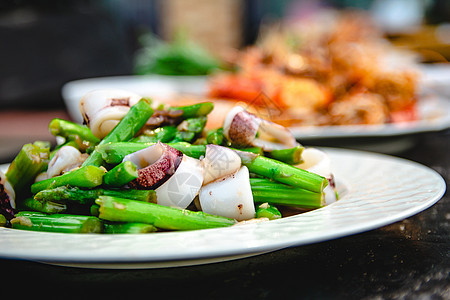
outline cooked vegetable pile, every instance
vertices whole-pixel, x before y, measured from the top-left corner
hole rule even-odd
[[[160,104],[127,91],[117,90],[97,90],[87,94],[81,99],[80,107],[86,126],[60,119],[51,120],[49,131],[56,136],[58,145],[52,150],[49,142],[38,141],[24,146],[10,165],[5,175],[0,172],[0,225],[19,229],[71,233],[146,233],[170,230],[191,230],[231,226],[240,222],[258,222],[281,218],[283,208],[315,209],[336,201],[334,182],[328,157],[324,152],[311,148],[304,149],[284,127],[259,118],[238,106],[228,112],[223,127],[208,131],[204,129],[208,114],[213,110],[213,104],[208,102],[176,107]]]

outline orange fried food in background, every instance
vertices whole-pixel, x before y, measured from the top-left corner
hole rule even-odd
[[[324,21],[323,16],[283,27],[274,27],[263,33],[256,46],[243,50],[234,63],[239,69],[234,73],[221,73],[211,78],[209,97],[244,101],[260,110],[269,104],[279,109],[279,113],[271,115],[273,121],[286,125],[321,125],[378,124],[416,120],[417,74],[409,68],[411,63],[396,51],[381,35],[364,14],[346,13],[332,16]]]

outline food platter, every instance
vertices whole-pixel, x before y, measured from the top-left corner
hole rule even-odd
[[[149,268],[170,267],[203,264],[242,258],[294,246],[298,246],[330,240],[378,228],[409,217],[426,209],[438,201],[444,193],[446,188],[445,182],[437,172],[417,163],[381,154],[343,149],[322,148],[330,155],[333,171],[337,180],[337,188],[341,197],[339,201],[320,209],[268,222],[223,228],[180,232],[169,232],[135,235],[64,234],[15,230],[7,228],[0,228],[0,257],[5,258],[30,260],[60,265],[95,268]],[[4,171],[7,166],[3,165],[0,169]]]
[[[290,127],[291,131],[299,141],[312,141],[341,138],[382,138],[411,135],[419,133],[440,131],[450,127],[450,101],[442,96],[436,95],[422,95],[419,100],[418,107],[420,117],[418,121],[393,124],[371,125],[314,126],[304,126]],[[70,116],[75,121],[81,123],[82,119],[78,105],[80,98],[86,93],[94,89],[113,88],[126,89],[144,96],[148,96],[163,100],[181,94],[186,94],[200,97],[206,94],[207,89],[207,76],[173,76],[147,75],[145,76],[120,76],[93,78],[74,81],[65,84],[62,90],[63,97]]]

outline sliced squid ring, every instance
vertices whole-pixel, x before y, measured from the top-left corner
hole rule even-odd
[[[223,131],[226,138],[234,144],[241,146],[254,146],[263,148],[263,150],[269,151],[279,149],[285,149],[294,147],[298,144],[295,138],[289,130],[278,124],[260,118],[255,115],[248,112],[241,106],[235,106],[226,116],[223,127]]]
[[[9,219],[13,218],[15,213],[14,211],[16,207],[15,200],[15,194],[14,190],[9,182],[7,181],[6,176],[3,172],[0,171],[0,214],[2,214],[8,219]]]
[[[222,177],[226,176],[230,174],[234,173],[240,169],[241,165],[241,160],[235,151],[229,148],[217,145],[209,144],[205,146],[206,148],[205,158],[201,161],[204,169],[204,180],[203,184],[207,184]]]
[[[122,161],[128,160],[136,164],[138,171],[138,178],[129,183],[130,186],[137,189],[154,189],[157,197],[157,203],[161,205],[185,208],[190,204],[197,195],[203,183],[203,169],[200,161],[182,154],[179,150],[159,142],[154,145],[128,155]]]
[[[187,208],[198,194],[203,184],[203,169],[200,161],[194,158],[184,155],[178,168],[172,176],[163,184],[155,190],[157,198],[157,203],[161,205],[181,208],[183,209]]]
[[[235,219],[239,221],[251,219],[255,217],[255,209],[252,192],[249,179],[249,172],[246,166],[242,166],[237,172],[228,175],[210,183],[202,187],[199,194],[199,200],[202,211],[206,213],[213,214]]]
[[[79,150],[72,146],[62,146],[56,153],[53,157],[48,164],[48,168],[46,174],[48,178],[54,177],[78,167],[82,164],[87,157],[87,154],[82,154]]]
[[[123,161],[130,161],[137,165],[138,173],[138,178],[137,178],[129,183],[130,186],[137,189],[155,189],[160,186],[170,178],[175,172],[180,164],[183,157],[183,154],[178,150],[165,144],[159,142],[154,145],[130,154],[124,157]]]
[[[86,124],[88,125],[94,135],[100,139],[106,136],[118,123],[126,114],[132,105],[136,104],[142,97],[139,95],[125,90],[115,89],[106,89],[104,90],[96,90],[88,93],[82,97],[79,105],[80,111]]]

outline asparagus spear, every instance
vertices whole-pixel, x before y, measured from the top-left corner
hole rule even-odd
[[[93,217],[94,216],[98,217],[99,215],[99,210],[100,206],[96,204],[93,204],[90,208],[90,213]]]
[[[49,152],[49,148],[46,143],[36,142],[33,144],[25,144],[21,150],[10,165],[5,175],[8,181],[16,192],[16,195],[23,193],[29,190],[29,187],[34,180],[36,176],[46,168],[48,164]]]
[[[282,205],[312,209],[321,207],[323,205],[324,197],[323,193],[312,192],[304,189],[287,185],[262,178],[250,178],[250,183],[253,195],[254,201],[258,203],[263,203],[267,202],[271,205]]]
[[[159,141],[165,143],[166,143],[174,139],[177,131],[177,128],[174,126],[163,126],[157,128],[153,130],[145,130],[143,134],[131,140],[131,142],[143,142],[147,143],[150,142],[155,143]]]
[[[50,214],[61,213],[65,212],[67,209],[67,205],[65,204],[52,201],[48,201],[42,202],[30,197],[30,198],[23,199],[25,200],[19,202],[19,208],[25,210],[29,210],[41,212]]]
[[[101,141],[91,133],[91,131],[88,127],[65,120],[56,118],[52,120],[49,124],[49,129],[50,133],[56,136],[60,136],[64,137],[67,141],[71,141],[75,142],[78,146],[77,148],[82,150],[91,149]]]
[[[95,150],[101,153],[103,159],[106,163],[113,164],[118,164],[122,161],[125,156],[129,154],[146,148],[155,144],[156,143],[147,143],[125,142],[119,142],[117,143],[111,143],[97,146]],[[195,145],[185,142],[177,142],[175,143],[168,143],[166,144],[180,151],[186,155],[197,159],[205,155],[206,151],[206,145]],[[257,154],[262,154],[262,149],[258,147],[251,147],[249,148],[238,149],[241,151],[247,152],[251,152]]]
[[[126,161],[121,163],[109,171],[105,174],[103,180],[106,185],[116,187],[120,187],[124,185],[137,178],[138,176],[137,166],[133,162],[129,161]]]
[[[151,233],[157,231],[156,227],[150,224],[140,223],[106,223],[105,221],[104,226],[104,233],[113,234],[134,234]]]
[[[322,193],[324,189],[328,184],[327,179],[318,175],[295,167],[282,162],[259,155],[256,155],[252,153],[236,150],[236,152],[240,157],[243,165],[247,166],[250,172],[283,183],[318,193]]]
[[[180,123],[177,128],[177,133],[176,131],[175,136],[172,142],[189,142],[193,141],[196,136],[203,131],[204,128],[206,124],[206,120],[207,120],[205,116],[201,116],[203,117],[193,118],[189,118]]]
[[[267,156],[291,165],[295,165],[299,164],[303,161],[302,158],[302,153],[304,149],[304,147],[300,145],[296,145],[298,146],[292,148],[279,150],[273,150],[267,153]]]
[[[274,206],[269,204],[270,203],[265,202],[257,207],[256,212],[256,218],[262,218],[264,217],[269,219],[270,220],[280,219],[282,216],[279,210]]]
[[[223,145],[222,144],[224,140],[223,129],[224,128],[217,128],[219,129],[214,129],[207,132],[206,137],[206,142],[209,144]]]
[[[96,217],[89,216],[62,214],[54,214],[50,215],[34,212],[19,212],[11,221],[12,228],[19,229],[37,231],[59,232],[64,233],[101,233],[103,228],[102,221]]]
[[[117,164],[121,162],[125,156],[129,154],[146,148],[155,144],[156,143],[144,143],[122,142],[118,143],[113,143],[101,145],[97,146],[95,150],[102,154],[102,158],[109,164]],[[205,155],[206,149],[205,145],[192,145],[188,143],[184,142],[179,142],[177,143],[168,143],[166,144],[182,152],[187,155],[195,158],[199,158]]]
[[[194,105],[183,106],[179,106],[169,107],[168,110],[180,110],[184,112],[181,116],[183,119],[194,118],[205,116],[209,114],[213,109],[215,105],[211,102],[201,102],[203,103],[192,104]]]
[[[102,184],[102,179],[105,173],[105,169],[98,167],[89,165],[71,171],[59,176],[51,178],[46,179],[35,183],[31,186],[31,192],[35,194],[45,189],[50,189],[55,188],[61,186],[68,185],[87,188],[92,188]]]
[[[132,200],[105,196],[101,196],[95,201],[100,206],[99,213],[99,218],[110,221],[125,222],[135,222],[151,224],[158,228],[173,230],[191,230],[230,226],[235,224],[235,220],[219,216],[207,214],[200,211],[198,212],[155,204]]]
[[[2,227],[6,226],[7,222],[7,221],[6,217],[2,214],[0,214],[0,227]]]
[[[104,189],[100,188],[92,189],[81,189],[77,187],[65,186],[62,186],[51,189],[46,189],[39,192],[33,198],[40,202],[54,201],[69,202],[76,202],[84,205],[87,204],[91,205],[100,196],[104,195],[136,200],[147,202],[156,202],[156,194],[154,190],[119,189]]]
[[[122,119],[111,131],[99,144],[100,145],[115,142],[127,141],[134,137],[139,130],[143,127],[154,111],[151,107],[150,103],[146,99],[142,98],[139,102],[132,106],[126,115]],[[91,154],[85,161],[82,166],[88,166],[90,165],[99,166],[103,163],[102,155],[95,149]]]

